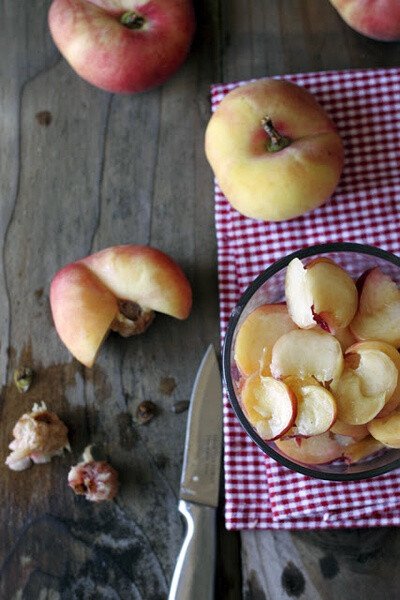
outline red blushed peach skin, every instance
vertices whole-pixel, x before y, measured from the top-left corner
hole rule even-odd
[[[116,93],[135,93],[147,90],[164,82],[179,68],[188,54],[195,28],[194,10],[190,0],[104,0],[53,0],[48,17],[49,28],[54,41],[60,51],[71,66],[81,77],[97,87]],[[121,17],[128,14],[131,20],[125,26],[121,21]]]
[[[135,332],[134,325],[140,318],[123,312],[122,304],[132,305],[138,314],[152,315],[153,311],[160,312],[181,319],[186,319],[191,310],[192,296],[190,284],[180,267],[169,257],[157,249],[145,246],[126,245],[108,248],[64,267],[55,275],[50,287],[50,303],[56,329],[61,339],[69,350],[82,364],[91,367],[110,328],[128,335],[115,325],[118,321],[133,325],[128,334],[141,333],[151,321],[152,316]]]
[[[310,211],[328,200],[337,186],[342,171],[344,154],[341,140],[333,123],[324,110],[307,90],[288,81],[266,78],[237,87],[225,96],[208,123],[205,138],[205,150],[207,158],[222,191],[234,208],[247,217],[269,221],[280,221],[293,218]],[[269,116],[278,135],[272,137],[291,140],[288,146],[272,152],[268,147],[270,138],[262,123]]]
[[[341,457],[343,453],[343,449],[339,443],[327,432],[320,435],[312,436],[308,438],[303,438],[299,440],[294,439],[280,440],[276,440],[275,443],[279,450],[288,457],[295,461],[305,464],[325,464],[333,461]]]
[[[346,23],[356,31],[366,36],[377,40],[386,41],[391,41],[400,40],[400,3],[396,0],[330,0],[332,4]]]
[[[285,279],[285,294],[289,313],[296,324],[302,328],[312,328],[318,323],[331,333],[335,334],[337,330],[341,330],[349,325],[356,313],[358,302],[358,295],[356,285],[346,271],[333,261],[327,258],[320,257],[313,260],[305,268],[299,258],[294,258],[288,266]]]

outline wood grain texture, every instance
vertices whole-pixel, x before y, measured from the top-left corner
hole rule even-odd
[[[112,95],[83,82],[59,55],[48,32],[47,15],[51,0],[4,0],[1,5],[0,66],[0,240],[2,251],[0,266],[0,598],[15,600],[126,599],[165,600],[185,528],[176,510],[187,413],[175,414],[171,409],[175,401],[188,400],[199,362],[210,341],[219,346],[217,267],[212,176],[203,151],[204,131],[210,115],[210,83],[313,70],[398,65],[399,45],[373,42],[349,29],[326,0],[209,0],[195,2],[198,28],[190,56],[178,73],[158,89],[134,96]],[[237,534],[224,530],[221,508],[216,598],[257,600],[300,597],[306,599],[363,598],[395,598],[399,583],[396,566],[400,537],[397,529],[333,532],[242,532],[240,548]],[[180,263],[192,284],[195,302],[189,320],[181,322],[159,315],[144,337],[127,340],[111,334],[91,371],[73,360],[56,335],[51,318],[48,296],[50,280],[63,265],[102,248],[121,243],[150,244],[162,249]],[[4,465],[13,426],[21,414],[43,399],[69,427],[72,453],[21,473],[12,472]],[[121,487],[115,502],[96,506],[73,494],[66,486],[67,473],[88,443],[94,443],[120,473]],[[29,393],[20,395],[11,381],[15,367],[28,363],[36,373]],[[157,404],[157,415],[148,425],[140,426],[133,417],[141,400],[151,400]]]

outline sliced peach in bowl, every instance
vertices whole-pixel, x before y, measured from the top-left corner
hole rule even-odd
[[[321,434],[329,430],[332,426],[336,419],[336,403],[332,394],[326,389],[313,377],[308,377],[304,379],[292,376],[289,376],[283,381],[294,393],[297,399],[297,411],[293,432],[289,431],[289,434],[302,437],[307,437]]]
[[[253,373],[246,381],[242,390],[241,399],[243,409],[249,421],[262,439],[268,441],[273,440],[283,435],[289,430],[293,423],[296,416],[297,406],[297,402],[296,397],[289,387],[282,382],[276,380],[271,377],[262,377],[257,373]]]
[[[280,336],[289,331],[297,328],[290,317],[285,304],[269,304],[260,306],[250,313],[244,321],[239,329],[235,344],[234,357],[237,366],[242,375],[246,377],[260,368],[260,362],[269,366],[273,345]]]
[[[337,415],[340,420],[351,425],[359,425],[367,423],[379,413],[391,397],[396,389],[398,378],[398,372],[394,363],[385,353],[375,349],[366,349],[355,353],[351,353],[346,356],[345,367],[340,378],[332,383],[331,388],[337,404]]]
[[[357,310],[358,297],[356,285],[348,273],[333,261],[327,258],[317,258],[313,260],[305,267],[299,259],[295,258],[289,264],[286,272],[285,291],[288,310],[294,322],[301,328],[311,328],[318,324],[328,331],[334,333],[338,330],[347,327],[352,320]]]
[[[357,312],[350,325],[353,334],[359,340],[380,340],[391,344],[397,348],[400,347],[400,290],[392,278],[376,266],[362,276],[359,283],[361,290],[359,296],[359,304]]]
[[[301,330],[291,331],[281,336],[273,346],[271,364],[271,372],[273,376],[279,379],[292,375],[301,378],[312,376],[321,383],[329,382],[340,377],[343,369],[343,358],[341,346],[337,339],[332,335],[319,329]]]
[[[387,446],[394,448],[400,448],[400,412],[394,412],[385,418],[376,418],[369,422],[367,426],[370,433],[376,440]]]
[[[341,457],[343,453],[343,448],[328,431],[322,434],[298,440],[294,438],[283,440],[276,440],[275,443],[279,450],[285,455],[296,462],[313,465],[324,464],[329,463]]]

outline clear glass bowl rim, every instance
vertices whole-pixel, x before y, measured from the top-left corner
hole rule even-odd
[[[228,394],[228,398],[235,414],[244,430],[263,452],[279,463],[293,471],[301,473],[307,476],[319,479],[335,481],[353,481],[376,477],[400,467],[400,458],[381,466],[355,473],[334,473],[322,471],[318,471],[304,465],[295,462],[277,452],[261,438],[250,424],[243,412],[236,396],[231,375],[231,359],[233,338],[237,324],[245,307],[256,291],[272,276],[287,266],[292,259],[296,257],[300,259],[307,258],[315,255],[338,252],[351,252],[369,255],[390,262],[400,268],[400,258],[390,252],[375,246],[352,242],[333,242],[313,245],[299,249],[276,261],[257,276],[240,297],[232,313],[226,330],[223,348],[222,359],[223,377]]]

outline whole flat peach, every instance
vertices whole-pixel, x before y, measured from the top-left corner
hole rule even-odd
[[[304,214],[321,205],[330,198],[338,183],[343,165],[343,146],[335,126],[323,108],[307,90],[288,81],[267,78],[239,86],[231,91],[221,102],[208,123],[205,139],[205,151],[220,188],[233,207],[245,216],[266,221],[281,221]],[[276,134],[266,133],[270,130],[269,118]],[[274,143],[278,139],[285,142]]]

